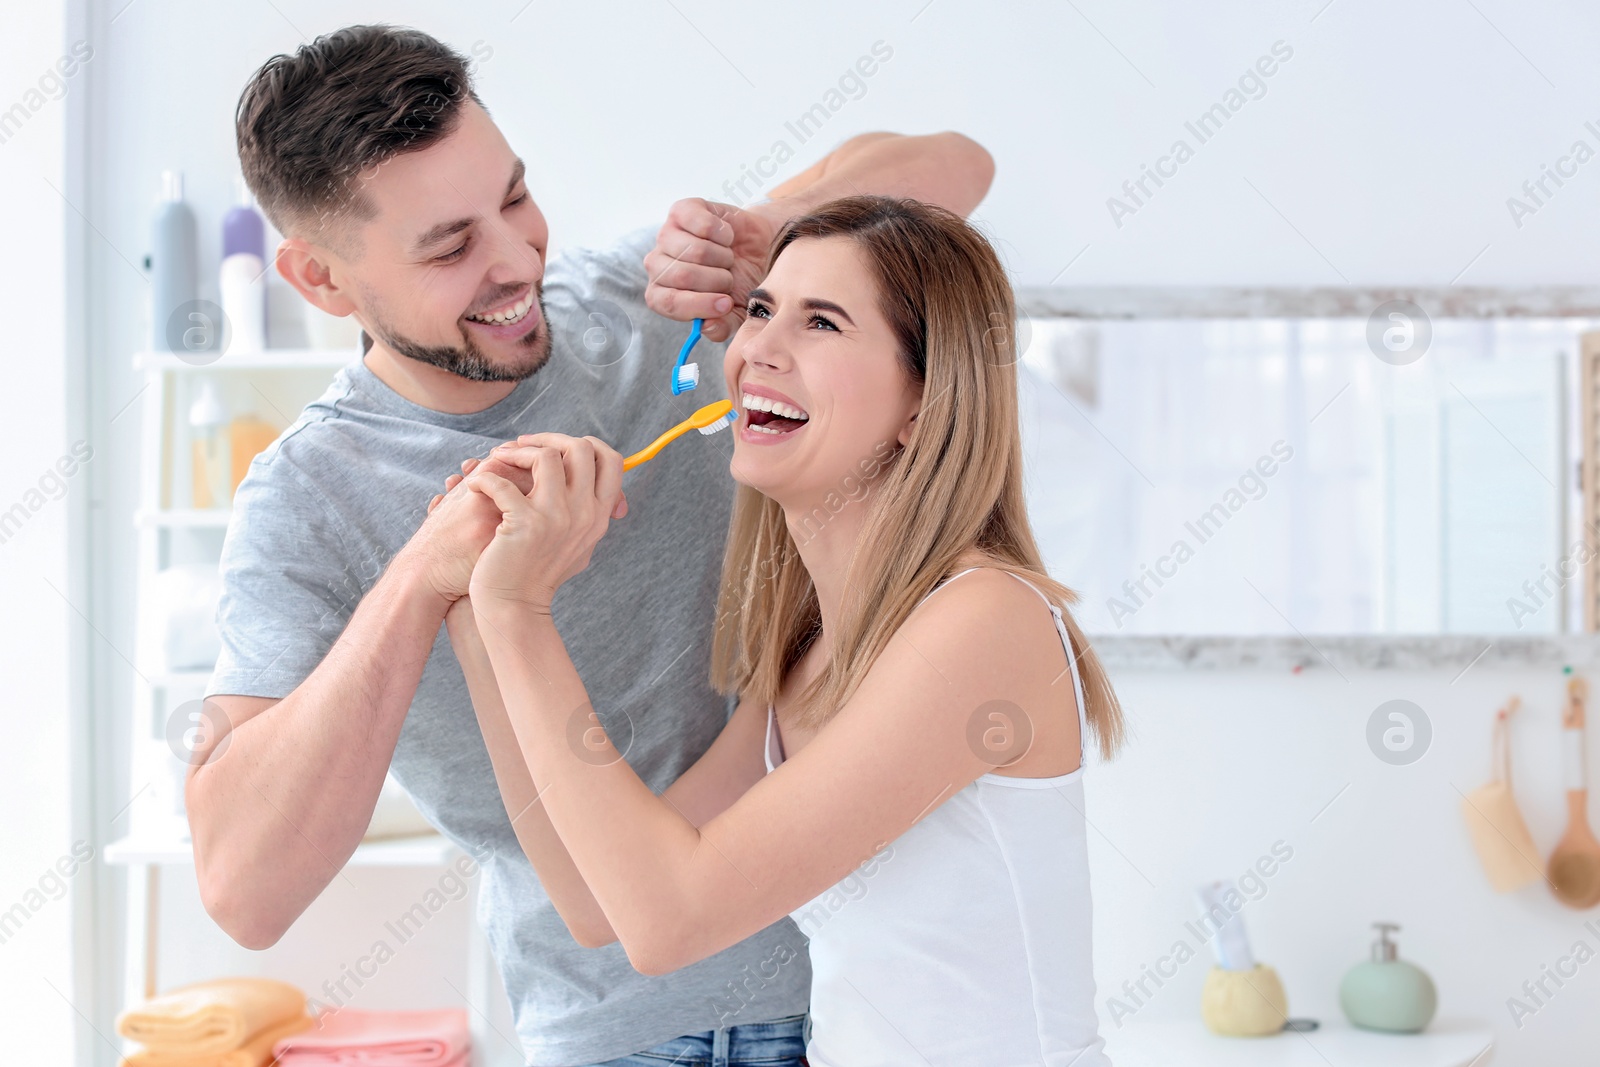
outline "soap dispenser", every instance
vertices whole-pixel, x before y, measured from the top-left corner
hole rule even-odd
[[[1389,937],[1400,928],[1394,923],[1378,922],[1373,924],[1380,934],[1372,949],[1372,960],[1358,964],[1348,972],[1340,986],[1341,1007],[1352,1025],[1363,1029],[1399,1033],[1413,1033],[1422,1031],[1434,1016],[1437,1006],[1437,990],[1427,973],[1415,965],[1397,958],[1397,946]]]

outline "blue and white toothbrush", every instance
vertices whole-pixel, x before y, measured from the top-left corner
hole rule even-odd
[[[671,384],[672,395],[679,395],[695,389],[698,384],[698,363],[685,363],[691,351],[702,336],[703,319],[697,318],[693,320],[691,330],[679,353],[672,373]]]

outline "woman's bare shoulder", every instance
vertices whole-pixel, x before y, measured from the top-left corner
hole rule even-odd
[[[1014,664],[1035,657],[1051,643],[1060,645],[1042,595],[993,561],[969,564],[978,568],[962,575],[959,569],[909,615],[899,634],[914,643],[930,642],[959,663],[998,658]]]
[[[930,688],[930,726],[943,721],[951,728],[963,728],[967,745],[993,737],[992,723],[1004,722],[1007,743],[987,760],[1000,773],[1024,777],[1042,777],[1069,772],[1079,765],[1076,715],[1067,654],[1042,594],[998,566],[987,566],[950,582],[909,617],[900,634],[921,655],[901,660],[902,672],[921,668],[944,683]]]

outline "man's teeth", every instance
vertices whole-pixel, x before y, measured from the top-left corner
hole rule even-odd
[[[502,325],[515,323],[523,317],[533,305],[534,299],[531,290],[527,295],[515,304],[509,307],[493,313],[472,315],[466,317],[476,321],[492,324]]]
[[[806,421],[809,417],[807,413],[799,409],[770,398],[748,394],[742,394],[741,400],[743,408],[765,411],[786,418],[799,421]]]

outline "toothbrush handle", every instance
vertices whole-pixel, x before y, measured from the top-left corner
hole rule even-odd
[[[663,433],[645,448],[625,458],[623,468],[624,473],[655,457],[670,442],[693,428],[691,420],[685,420]]]
[[[627,471],[652,458],[667,444],[686,433],[691,429],[699,429],[707,433],[715,432],[732,421],[733,403],[728,400],[721,400],[701,407],[684,420],[664,432],[646,448],[625,458],[623,470]]]

